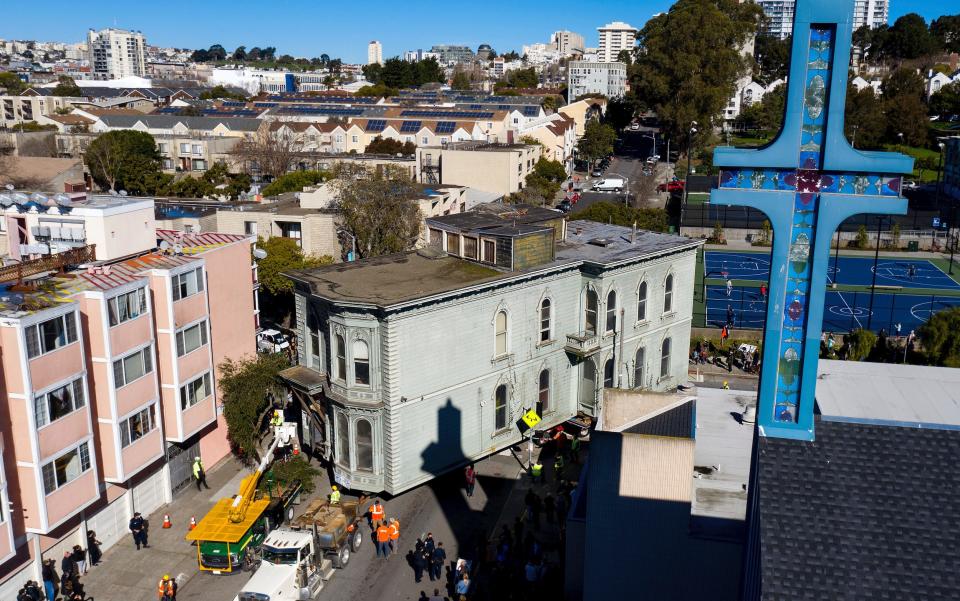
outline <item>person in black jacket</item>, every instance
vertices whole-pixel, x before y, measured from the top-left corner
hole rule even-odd
[[[42,576],[46,597],[50,601],[54,600],[59,592],[59,585],[60,579],[55,568],[55,561],[52,559],[43,560],[42,572]]]
[[[430,575],[431,582],[432,580],[441,580],[443,568],[446,562],[446,554],[442,542],[438,542],[431,558]]]
[[[135,512],[129,523],[129,530],[131,531],[137,550],[141,549],[141,545],[146,548],[150,548],[147,542],[147,529],[145,521],[139,512]]]
[[[61,562],[61,566],[62,577],[64,580],[72,578],[77,570],[77,566],[71,551],[65,551],[64,556]]]
[[[98,565],[102,557],[102,553],[100,550],[101,541],[97,540],[96,533],[92,530],[87,530],[87,545],[90,561],[93,566]]]

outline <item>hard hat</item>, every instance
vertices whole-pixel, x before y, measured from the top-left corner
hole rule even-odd
[[[333,485],[332,488],[333,491],[337,491],[338,489],[336,485]]]
[[[164,574],[163,579],[164,580],[170,580],[170,575],[168,574]]]
[[[202,459],[198,456],[197,456],[193,459],[196,461],[200,461]]]

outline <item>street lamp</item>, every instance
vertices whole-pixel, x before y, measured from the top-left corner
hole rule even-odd
[[[956,241],[952,234],[953,230],[956,226],[955,222],[956,218],[956,200],[952,195],[950,198],[950,214],[947,224],[947,240],[950,247],[949,275],[953,275],[953,266]],[[939,152],[939,156],[937,178],[935,192],[935,202],[939,210],[939,203],[942,173],[943,155],[945,147],[945,142],[938,142]]]
[[[873,311],[877,272],[882,225],[884,219],[888,219],[889,217],[885,215],[880,215],[878,218],[877,237],[873,270],[872,281],[870,292],[870,297],[867,321],[867,330],[871,330]]]
[[[356,238],[353,234],[348,231],[344,229],[338,229],[337,232],[345,235],[350,237],[352,242],[352,251],[348,257],[348,261],[356,261]]]
[[[689,177],[691,169],[692,139],[693,135],[698,131],[696,127],[698,122],[692,120],[688,133],[687,172],[686,170],[682,206],[684,210],[687,202],[689,182]],[[682,217],[683,211],[681,211],[681,223],[682,221]]]
[[[855,145],[857,132],[858,130],[858,125],[854,124],[852,127],[853,132],[852,134],[851,145],[855,150],[856,146]]]

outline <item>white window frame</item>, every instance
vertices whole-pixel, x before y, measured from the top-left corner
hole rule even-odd
[[[34,359],[77,342],[78,335],[76,311],[71,311],[62,315],[33,324],[24,328],[25,345],[28,359]],[[63,330],[63,342],[54,341],[55,345],[50,348],[46,348],[45,340],[40,334],[40,327],[60,319]]]
[[[59,453],[41,465],[41,478],[45,496],[52,494],[61,488],[81,477],[92,468],[89,445],[89,439],[88,439]],[[80,471],[76,473],[73,477],[62,482],[58,482],[56,471],[56,462],[71,454],[76,452],[80,467]],[[48,474],[53,484],[53,489],[48,488]]]
[[[154,402],[122,418],[119,424],[120,434],[120,444],[121,448],[125,448],[135,443],[145,437],[151,432],[158,428],[156,411],[157,403]],[[132,428],[131,423],[134,418],[146,419],[147,429],[143,430],[138,438],[132,439]]]
[[[175,302],[198,294],[204,290],[204,278],[203,267],[199,267],[171,276],[171,284],[173,300]],[[193,290],[191,291],[191,277],[192,275]]]
[[[196,405],[210,397],[213,393],[211,371],[206,371],[181,385],[179,391],[179,398],[181,411],[184,411]],[[194,386],[199,382],[206,394],[202,396],[197,396],[197,392],[202,389]]]
[[[638,302],[637,319],[638,323],[647,322],[649,293],[649,287],[645,279],[638,284],[637,295]]]
[[[509,315],[505,309],[499,309],[495,314],[494,323],[495,339],[494,356],[495,358],[507,356],[510,352],[509,337]],[[499,322],[503,316],[503,327],[501,331]]]
[[[604,315],[605,319],[604,328],[604,334],[610,334],[615,333],[617,329],[617,292],[614,290],[610,290],[606,296],[605,310]]]
[[[39,429],[65,418],[86,406],[86,394],[84,378],[80,377],[51,387],[44,391],[34,395],[34,415],[36,428]],[[50,395],[65,389],[69,392],[71,409],[57,418],[51,418]]]
[[[667,335],[660,343],[661,358],[660,365],[660,380],[670,377],[670,360],[672,352],[672,338]],[[665,355],[663,352],[665,344],[668,352]]]
[[[107,300],[108,306],[108,316],[110,327],[113,327],[137,318],[149,312],[146,296],[146,288],[142,287],[131,291],[114,296]],[[137,313],[131,313],[133,305]],[[124,311],[126,315],[122,314]]]
[[[151,343],[132,352],[128,353],[113,361],[113,375],[115,388],[119,389],[140,379],[154,372],[153,348]],[[136,355],[141,355],[141,363],[143,366],[143,373],[133,378],[128,378],[126,360]]]
[[[207,345],[209,340],[207,320],[204,318],[176,331],[175,338],[176,351],[178,357],[183,357]],[[196,345],[188,349],[187,347],[188,339],[188,334],[193,337],[192,330],[198,330]]]
[[[672,313],[674,311],[673,304],[674,289],[675,279],[672,273],[668,273],[664,280],[664,291],[663,300],[664,304],[663,311],[664,314]]]
[[[499,432],[508,428],[509,424],[509,415],[510,395],[509,384],[503,383],[497,386],[494,391],[494,428],[495,432]],[[503,417],[503,422],[501,425],[499,413],[501,405],[498,404],[498,392],[501,388],[504,390],[502,407]]]
[[[370,354],[370,344],[365,340],[357,339],[352,342],[352,361],[354,384],[357,386],[369,387],[371,383]],[[366,364],[366,382],[362,382],[357,375],[357,368],[359,364]],[[361,345],[366,356],[361,358],[359,352]]]
[[[552,340],[552,327],[553,305],[551,299],[548,297],[541,300],[538,311],[539,325],[539,343],[544,344]]]

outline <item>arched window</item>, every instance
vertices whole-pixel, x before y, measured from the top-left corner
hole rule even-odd
[[[644,280],[640,285],[638,289],[638,304],[637,321],[645,321],[647,313],[647,284]]]
[[[605,332],[612,332],[616,330],[616,321],[617,305],[616,307],[617,299],[616,292],[611,290],[608,295],[607,299],[606,314],[606,325]]]
[[[672,273],[666,277],[664,288],[664,305],[663,312],[667,313],[672,311],[673,283],[674,279]]]
[[[548,299],[543,299],[540,306],[540,342],[548,342],[551,338],[551,301]]]
[[[592,290],[587,290],[586,297],[585,320],[585,332],[589,334],[594,334],[597,332],[598,310],[598,298],[596,292]]]
[[[635,357],[634,374],[634,387],[639,388],[643,386],[644,382],[644,373],[645,351],[642,347],[637,350]]]
[[[335,377],[342,380],[346,380],[346,369],[345,346],[344,338],[339,333],[336,337],[336,356]]]
[[[539,377],[539,382],[537,406],[537,414],[542,416],[545,412],[549,410],[550,384],[550,371],[545,369],[540,372]]]
[[[505,311],[500,311],[496,314],[495,323],[495,356],[501,356],[507,354],[507,349],[508,329],[507,325],[508,321],[507,315]]]
[[[356,423],[356,470],[373,471],[373,444],[372,425],[367,419],[359,419]]]
[[[670,364],[671,342],[671,338],[668,337],[663,340],[661,347],[660,378],[664,378],[670,375]]]
[[[614,360],[611,358],[606,361],[604,365],[604,373],[603,375],[604,379],[603,383],[605,388],[613,388],[614,384]]]
[[[362,340],[355,340],[353,344],[354,378],[356,384],[361,385],[370,385],[369,355],[369,351],[367,343]]]
[[[495,391],[495,429],[500,430],[506,427],[507,423],[507,385],[499,385]]]
[[[581,387],[581,403],[587,405],[591,405],[595,404],[596,398],[596,371],[595,366],[592,360],[588,359],[583,362],[583,370],[582,379],[580,383]]]
[[[337,463],[345,467],[349,468],[350,464],[349,455],[349,429],[347,415],[339,411],[336,418]]]

